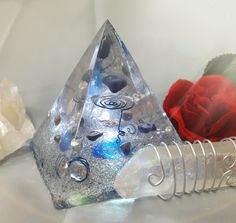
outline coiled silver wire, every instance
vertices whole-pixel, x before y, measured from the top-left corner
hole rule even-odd
[[[181,191],[177,191],[177,177],[176,166],[174,158],[168,146],[163,141],[161,144],[166,151],[170,164],[171,171],[173,179],[173,184],[171,192],[165,194],[161,194],[157,195],[164,200],[169,200],[175,196],[180,197],[184,194],[188,194],[192,192],[196,192],[199,193],[205,191],[214,191],[220,188],[223,182],[228,186],[236,186],[236,141],[236,137],[221,139],[222,142],[231,142],[233,146],[234,150],[234,155],[231,153],[226,154],[223,158],[223,173],[220,179],[218,184],[216,184],[217,176],[217,153],[212,142],[206,138],[203,142],[197,140],[192,143],[188,141],[184,142],[185,144],[189,146],[190,151],[191,151],[194,163],[193,178],[193,185],[190,189],[186,189],[187,180],[186,175],[186,161],[184,158],[183,152],[181,149],[180,145],[175,142],[173,142],[174,147],[175,146],[182,165],[182,179],[183,179]],[[164,169],[163,163],[160,155],[156,146],[152,144],[148,144],[154,149],[157,159],[158,164],[159,163],[161,171],[161,177],[158,181],[153,180],[160,177],[155,173],[149,173],[147,177],[149,184],[155,187],[159,186],[165,180],[166,176]],[[199,157],[203,158],[203,179],[202,186],[198,185],[198,190],[196,187],[198,183],[199,167]],[[207,163],[208,156],[210,156],[213,163],[213,172],[212,176],[207,176],[207,172],[208,168]],[[202,154],[201,156],[198,156],[194,147],[197,143],[198,144]],[[206,144],[210,145],[211,152],[206,152],[205,146]],[[212,180],[210,186],[206,187],[207,181],[208,179]]]

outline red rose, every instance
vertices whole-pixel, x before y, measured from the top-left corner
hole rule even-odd
[[[219,75],[210,75],[202,77],[202,78],[194,84],[192,82],[185,80],[179,80],[172,85],[167,96],[165,98],[163,106],[165,111],[170,118],[173,124],[177,130],[180,136],[184,140],[189,140],[189,141],[209,139],[213,141],[218,141],[223,138],[234,136],[236,136],[236,89],[230,81],[226,77]]]

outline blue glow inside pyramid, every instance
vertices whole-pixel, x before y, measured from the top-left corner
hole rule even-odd
[[[108,20],[102,27],[74,70],[65,85],[52,107],[47,118],[37,132],[33,140],[33,151],[41,174],[52,196],[53,201],[56,208],[64,208],[102,201],[119,197],[114,187],[115,178],[123,166],[140,147],[151,142],[159,143],[163,141],[169,144],[174,140],[180,142],[179,137],[152,93],[143,79],[136,64],[122,41]]]

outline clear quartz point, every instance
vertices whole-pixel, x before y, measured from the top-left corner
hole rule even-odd
[[[110,23],[106,21],[97,34],[89,47],[72,73],[52,107],[47,118],[37,132],[33,140],[33,149],[39,169],[52,196],[56,208],[66,208],[120,197],[114,188],[114,182],[117,174],[124,165],[142,145],[148,144],[151,140],[157,144],[163,141],[169,145],[173,140],[180,142],[180,138],[165,115],[156,98],[143,79],[136,64],[122,41]]]
[[[151,144],[144,147],[138,151],[134,155],[125,165],[117,175],[114,186],[119,195],[124,198],[137,198],[147,196],[158,196],[165,200],[167,200],[175,196],[179,196],[193,192],[213,191],[228,186],[236,187],[236,139],[230,138],[232,139],[226,139],[221,142],[213,143],[209,141],[205,141],[205,144],[200,142],[192,144],[188,143],[179,145],[178,144],[172,145],[155,146]]]

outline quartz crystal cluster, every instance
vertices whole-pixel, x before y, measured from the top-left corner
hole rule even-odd
[[[151,141],[158,144],[163,141],[169,145],[173,140],[180,143],[180,139],[158,102],[156,98],[143,79],[136,64],[122,41],[108,20],[98,32],[93,41],[70,76],[63,89],[50,110],[46,119],[35,135],[32,145],[38,167],[51,194],[56,208],[64,208],[96,202],[103,201],[114,198],[120,198],[114,187],[116,176],[124,165],[137,151],[139,147],[147,144]]]
[[[33,137],[35,130],[31,122],[26,113],[23,101],[20,95],[19,96],[18,88],[15,84],[8,80],[4,80],[0,82],[0,160],[12,153],[21,147],[29,139]]]

